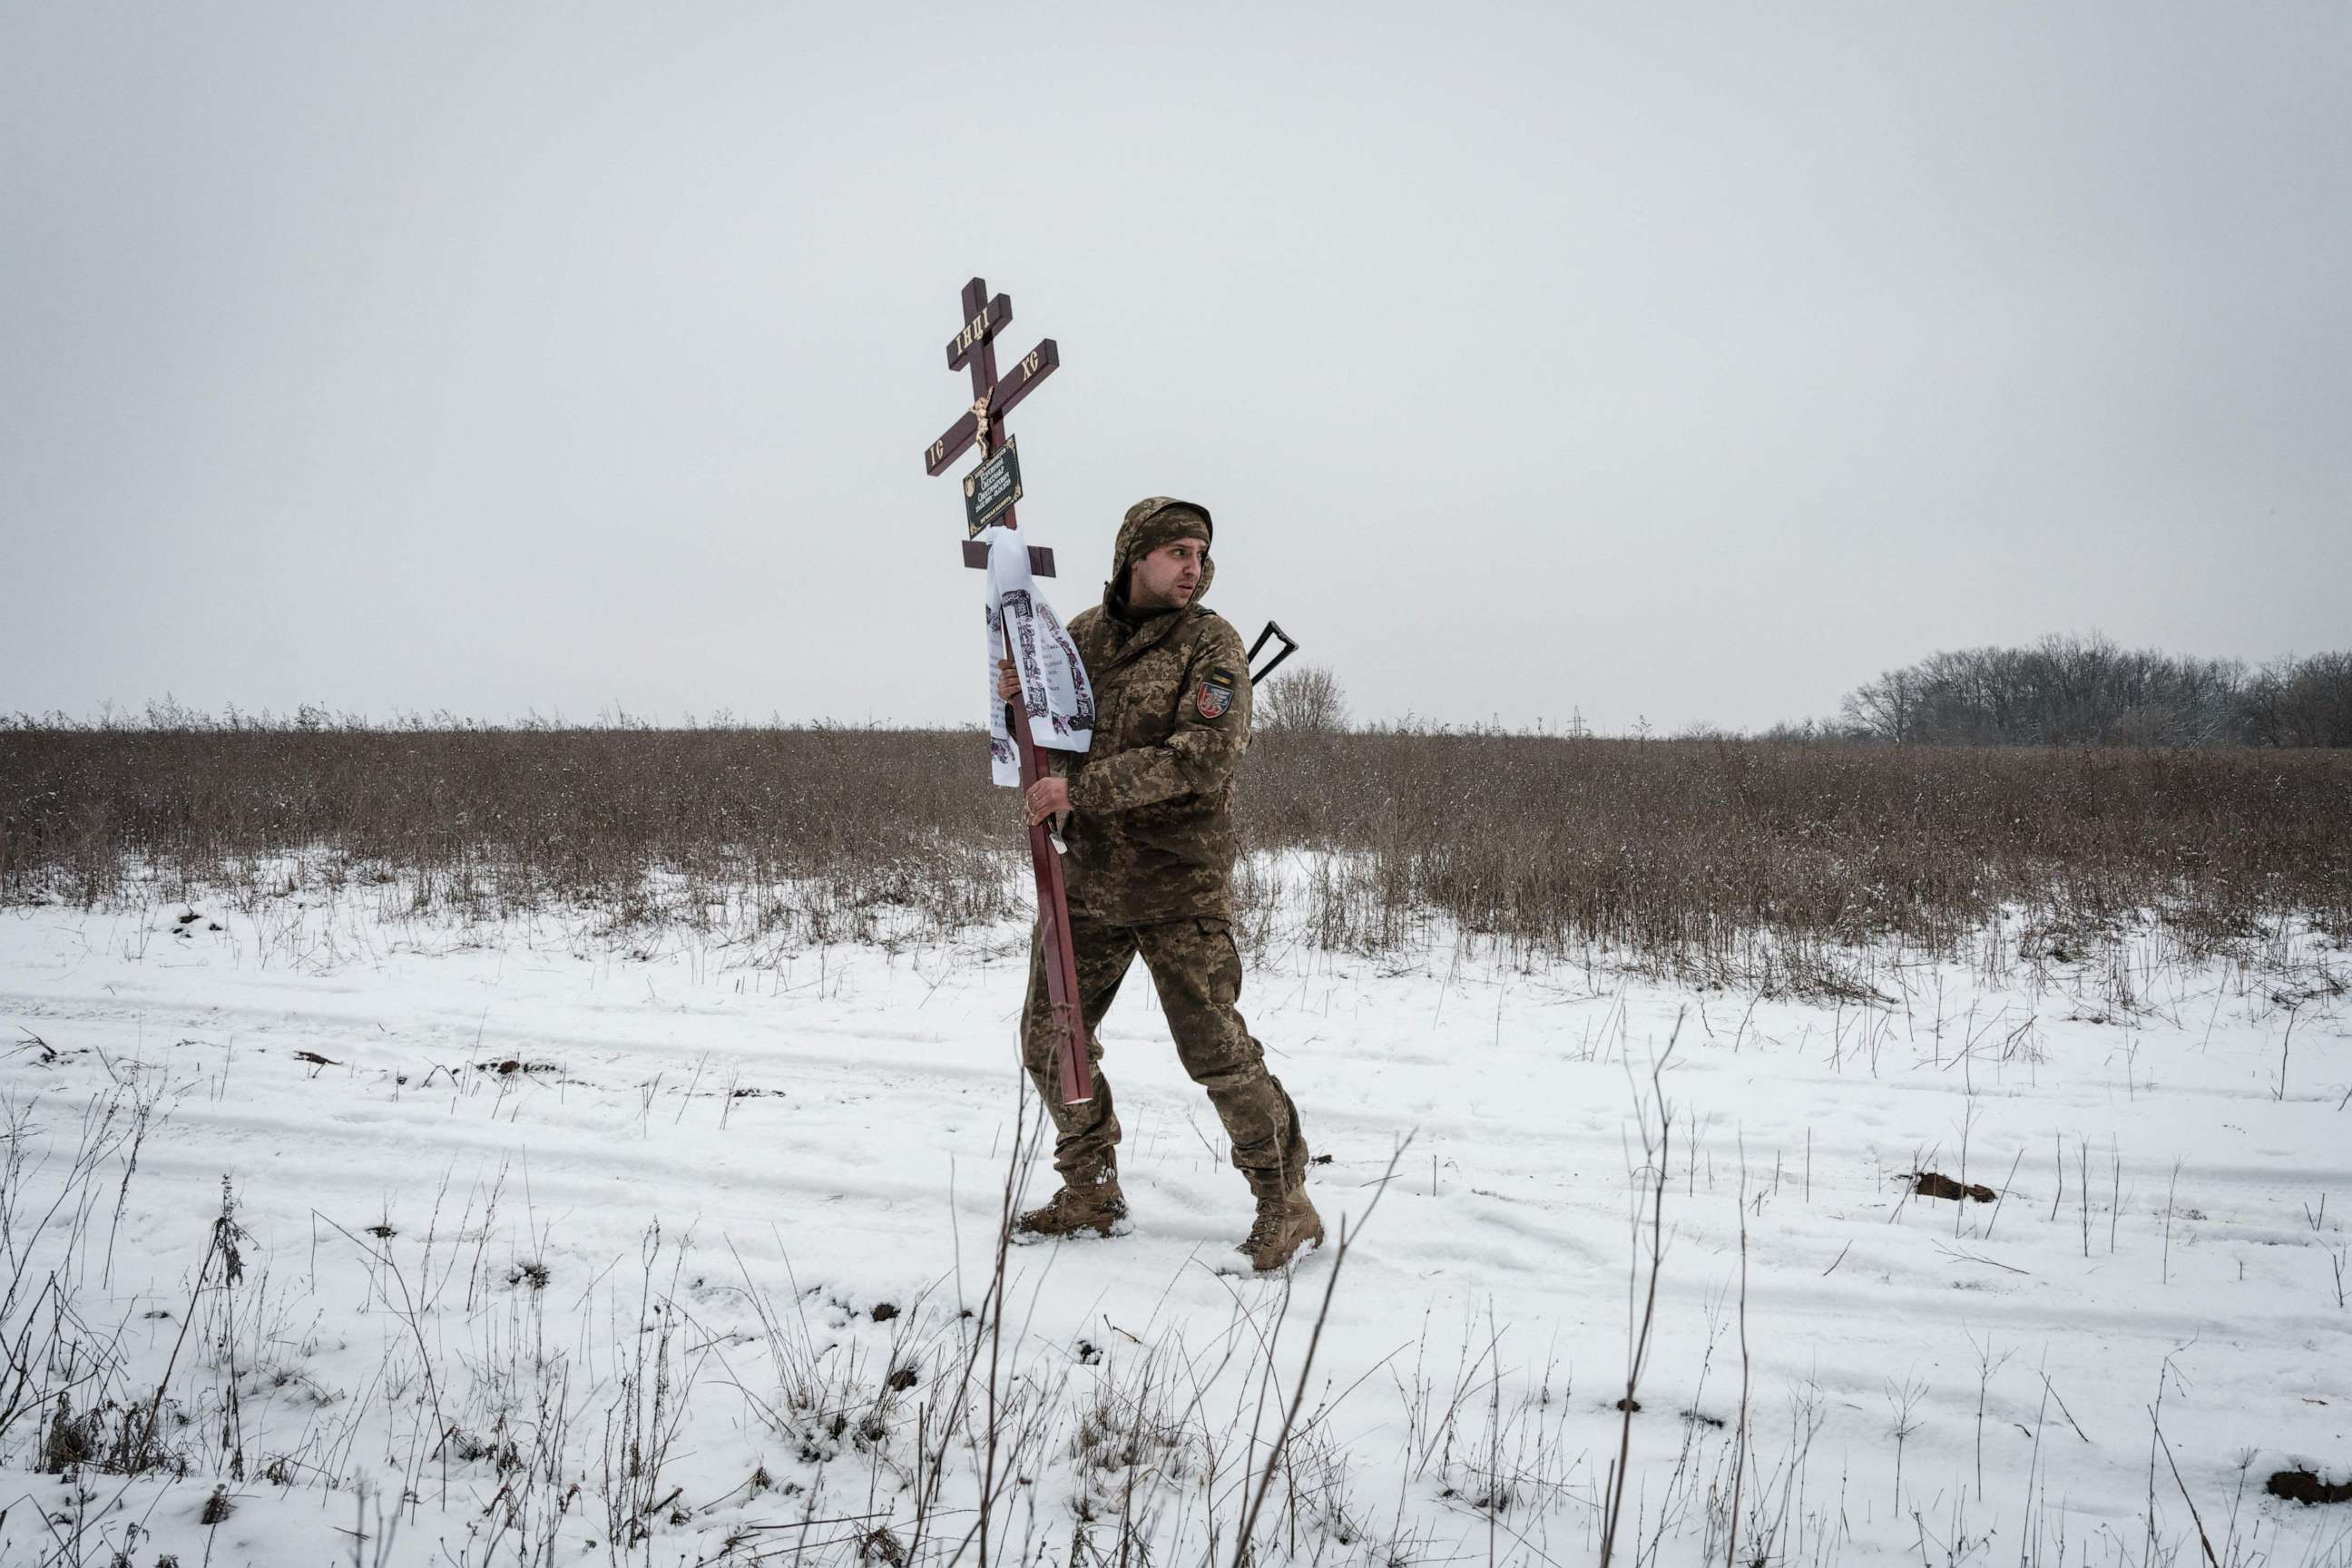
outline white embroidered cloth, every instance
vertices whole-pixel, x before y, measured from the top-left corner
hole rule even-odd
[[[1024,714],[1035,746],[1079,753],[1089,750],[1096,710],[1091,687],[1078,652],[1051,607],[1034,587],[1025,542],[1016,531],[994,525],[982,536],[989,547],[986,639],[988,706],[992,778],[997,784],[1016,786],[1020,784],[1017,745],[1006,724],[1007,703],[997,697],[998,664],[1009,642],[1019,674],[1022,695],[1014,703]]]

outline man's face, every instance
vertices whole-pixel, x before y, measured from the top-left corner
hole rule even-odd
[[[1139,610],[1172,609],[1187,605],[1198,589],[1209,545],[1199,538],[1183,538],[1163,544],[1131,563],[1128,596],[1130,606]]]

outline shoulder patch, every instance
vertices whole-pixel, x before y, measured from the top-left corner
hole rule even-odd
[[[1202,719],[1213,721],[1221,718],[1230,710],[1234,693],[1234,684],[1231,672],[1222,668],[1215,668],[1200,684],[1194,699],[1196,710]]]

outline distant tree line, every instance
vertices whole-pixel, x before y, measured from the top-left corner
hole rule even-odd
[[[1776,727],[1774,736],[1949,744],[2352,746],[2352,650],[2280,659],[2252,669],[2242,662],[2122,648],[2103,637],[2053,636],[2026,647],[1984,647],[1936,653],[1916,664],[1885,673],[1845,696],[1838,721]]]

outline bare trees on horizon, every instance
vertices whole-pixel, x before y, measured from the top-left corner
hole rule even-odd
[[[2030,647],[1947,650],[1862,684],[1843,700],[1841,724],[1780,732],[1890,742],[1959,744],[2074,744],[2352,746],[2352,650],[2275,660],[2252,671],[2241,662],[2124,648],[2095,634],[2089,637],[2051,636]]]

